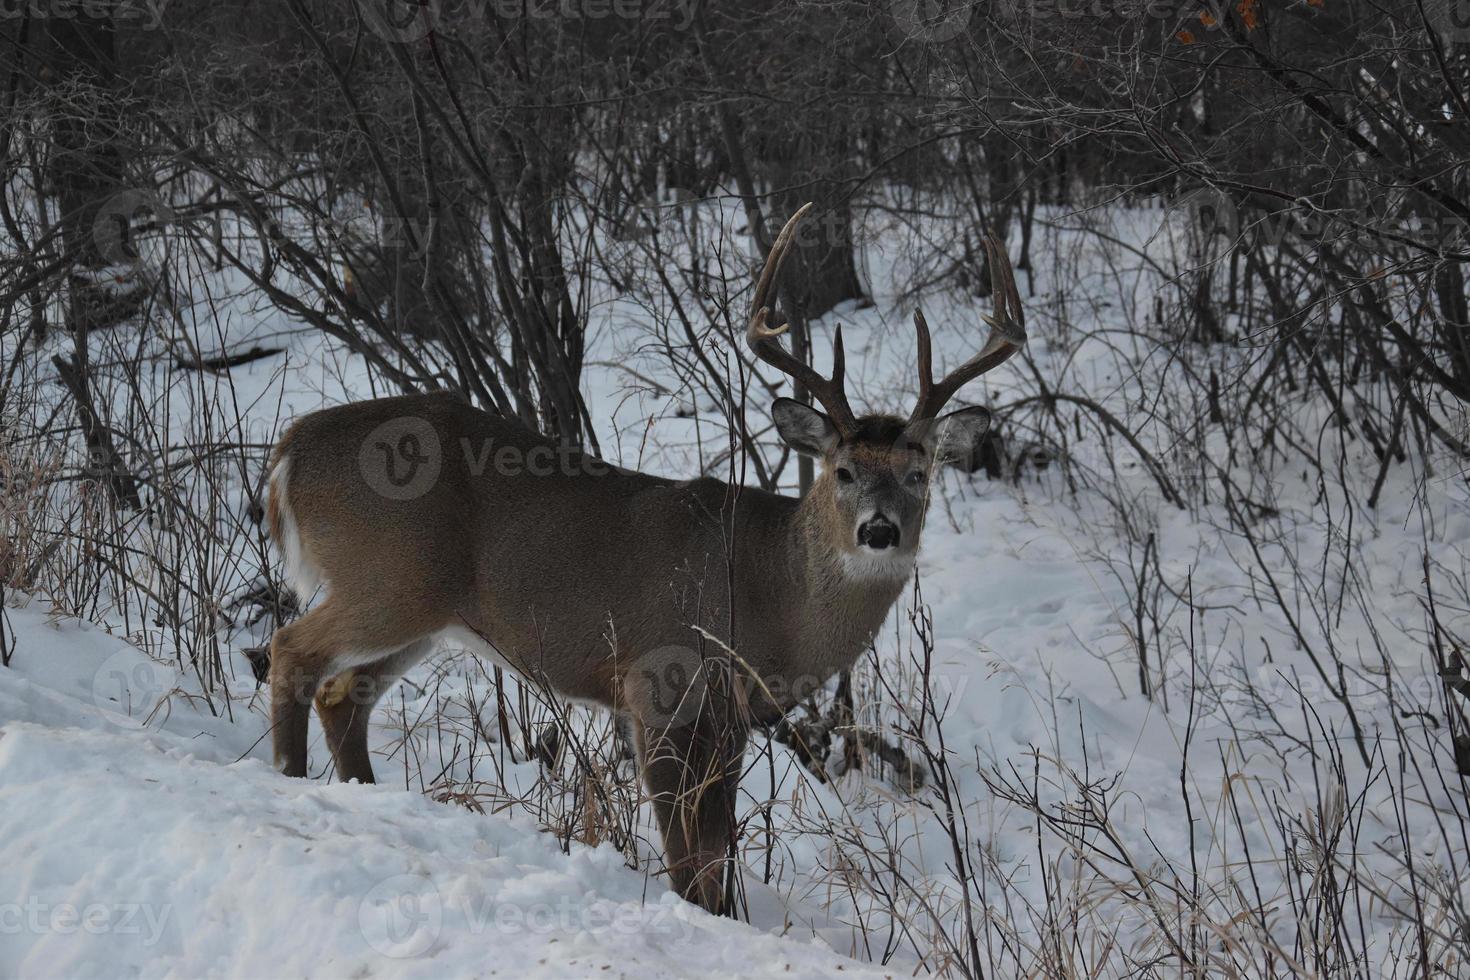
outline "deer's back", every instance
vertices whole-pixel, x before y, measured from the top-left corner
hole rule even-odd
[[[749,567],[772,569],[772,544],[795,509],[797,501],[708,479],[679,482],[616,469],[592,457],[562,450],[516,421],[481,411],[449,394],[388,398],[331,408],[303,417],[280,442],[273,465],[285,464],[285,508],[271,507],[276,537],[288,535],[287,515],[328,592],[403,615],[449,618],[448,626],[485,637],[511,666],[552,666],[556,685],[572,696],[599,697],[619,656],[638,656],[662,647],[698,645],[694,623],[722,636],[730,617],[730,554],[740,555],[742,606],[754,607],[783,581],[750,580]]]

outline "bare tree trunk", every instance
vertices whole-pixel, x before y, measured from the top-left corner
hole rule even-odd
[[[805,168],[799,165],[792,168],[783,168],[782,191],[777,194],[781,213],[790,214],[810,200],[818,205],[798,241],[785,275],[787,292],[799,305],[803,319],[820,317],[845,301],[867,299],[856,272],[855,250],[852,232],[852,211],[844,186],[825,180],[802,182],[795,177]]]
[[[115,256],[103,255],[95,229],[104,204],[122,188],[122,167],[115,128],[118,112],[113,91],[116,77],[115,35],[111,22],[104,17],[43,17],[47,44],[45,76],[52,83],[53,177],[57,187],[64,247],[76,263],[86,268],[97,268]]]
[[[106,204],[122,189],[122,164],[116,126],[119,113],[113,90],[116,77],[115,34],[110,19],[90,16],[43,17],[47,42],[45,75],[52,82],[53,176],[57,189],[66,269],[93,270],[121,258],[103,247],[104,242],[121,243],[126,241],[127,227],[114,227],[99,235],[99,219],[107,220]],[[66,307],[67,324],[75,349],[70,360],[57,354],[52,361],[73,399],[88,454],[87,472],[106,484],[115,502],[136,510],[141,508],[136,482],[117,452],[106,416],[100,412],[92,392],[87,339],[100,304],[95,287],[84,278],[72,274]],[[112,217],[125,224],[130,218],[131,207]]]

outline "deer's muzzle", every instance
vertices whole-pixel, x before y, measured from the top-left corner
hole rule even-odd
[[[884,516],[878,515],[858,526],[858,544],[877,550],[883,550],[898,545],[900,538],[900,528]]]

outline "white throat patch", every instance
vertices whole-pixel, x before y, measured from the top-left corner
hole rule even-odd
[[[841,551],[839,561],[844,573],[848,578],[866,581],[893,581],[907,578],[913,571],[916,555],[912,552],[905,553],[895,549],[885,549],[881,551],[860,549],[856,552]]]

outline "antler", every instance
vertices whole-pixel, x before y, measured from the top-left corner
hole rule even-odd
[[[933,384],[930,333],[922,312],[916,309],[914,317],[917,335],[919,380],[918,404],[911,417],[910,422],[935,417],[958,390],[970,381],[1000,365],[1026,343],[1024,316],[1012,266],[1001,243],[988,236],[984,242],[990,266],[995,313],[983,317],[992,327],[989,338],[981,350],[970,360],[948,375],[937,385]]]
[[[840,325],[834,335],[832,378],[825,378],[786,350],[777,339],[789,329],[785,321],[774,327],[766,324],[771,312],[768,304],[780,269],[794,241],[797,227],[814,205],[808,202],[788,220],[773,244],[756,287],[746,338],[749,347],[758,358],[786,374],[816,397],[826,409],[834,425],[843,436],[851,435],[856,430],[856,418],[846,398],[843,381],[845,369],[843,343]]]

